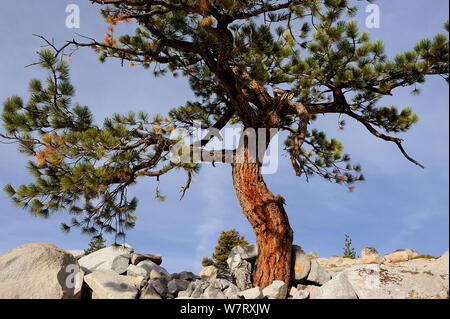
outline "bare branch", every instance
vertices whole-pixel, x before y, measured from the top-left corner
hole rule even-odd
[[[105,44],[104,43],[100,43],[94,39],[83,35],[77,34],[81,37],[88,39],[92,42],[90,43],[81,43],[73,39],[71,41],[67,41],[67,44],[71,44],[80,47],[100,47],[114,50],[114,51],[132,55],[144,56],[147,55],[151,57],[155,61],[161,63],[168,63],[176,60],[176,57],[168,56],[163,56],[155,54],[153,51],[148,50],[139,52]],[[133,61],[137,61],[135,58]]]
[[[163,169],[156,171],[152,171],[146,170],[135,173],[135,175],[133,176],[137,177],[141,175],[143,175],[153,177],[157,177],[162,175],[166,173],[170,170],[178,166],[172,163],[170,165],[169,163],[169,168]]]
[[[187,181],[185,185],[180,192],[182,193],[181,198],[180,196],[180,200],[182,200],[184,196],[186,191],[190,186],[192,179],[192,175],[190,171],[187,172],[188,177]]]
[[[59,49],[51,42],[43,36],[42,35],[32,34],[34,36],[40,38],[48,44],[55,52],[55,56],[57,57],[60,53],[64,51],[64,49],[70,45],[70,43],[67,43],[60,48]]]
[[[400,150],[404,157],[408,159],[408,160],[422,168],[424,168],[424,166],[415,160],[407,154],[402,145],[403,140],[399,138],[392,137],[379,132],[369,124],[370,123],[361,116],[349,110],[348,110],[344,113],[346,114],[360,122],[375,136],[384,140],[394,142]]]
[[[293,148],[290,153],[290,157],[292,165],[295,171],[297,176],[301,175],[303,168],[301,164],[300,157],[301,147],[305,140],[307,132],[307,128],[309,121],[309,114],[306,108],[302,103],[298,102],[293,102],[291,99],[286,102],[291,105],[291,107],[295,108],[296,112],[299,117],[298,130],[292,134],[293,140]],[[287,93],[283,94],[286,95]]]

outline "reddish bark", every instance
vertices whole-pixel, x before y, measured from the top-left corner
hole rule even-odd
[[[232,166],[233,182],[236,193],[244,214],[247,218],[252,226],[254,231],[259,252],[253,272],[253,279],[254,285],[263,288],[271,284],[273,280],[280,280],[288,284],[290,279],[292,250],[293,232],[289,224],[288,218],[279,195],[275,197],[267,187],[263,179],[259,163],[234,163]]]

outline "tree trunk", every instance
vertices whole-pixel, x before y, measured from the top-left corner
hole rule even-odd
[[[260,168],[260,164],[256,163],[233,163],[232,167],[233,181],[236,193],[244,214],[247,218],[252,226],[255,234],[259,253],[253,272],[253,279],[254,285],[263,288],[269,285],[275,280],[280,280],[288,284],[290,279],[293,232],[289,224],[288,218],[283,206],[284,201],[280,195],[274,196],[267,187],[263,179]]]

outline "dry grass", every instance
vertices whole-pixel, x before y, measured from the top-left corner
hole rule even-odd
[[[428,254],[423,254],[425,255],[421,255],[411,258],[414,259],[435,259],[439,258]]]

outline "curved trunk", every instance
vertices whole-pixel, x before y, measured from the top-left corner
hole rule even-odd
[[[233,184],[239,201],[245,215],[252,226],[255,234],[259,252],[253,272],[253,279],[254,285],[263,288],[271,284],[273,280],[280,280],[288,284],[290,279],[293,232],[289,224],[288,218],[283,206],[284,201],[280,195],[274,196],[267,187],[263,179],[259,163],[232,163]]]

